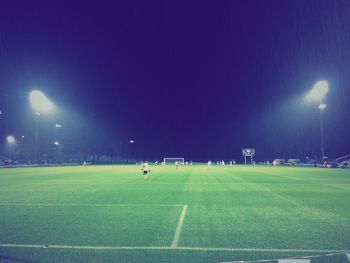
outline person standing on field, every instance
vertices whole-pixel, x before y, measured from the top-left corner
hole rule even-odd
[[[142,166],[142,170],[141,168],[142,172],[143,170],[144,180],[149,180],[149,176],[150,170],[149,166],[147,162],[144,162]]]
[[[209,159],[208,164],[208,168],[211,168],[212,163]]]
[[[219,163],[221,163],[221,167],[224,168],[225,164],[224,160],[223,160]]]

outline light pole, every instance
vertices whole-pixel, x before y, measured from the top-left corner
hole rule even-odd
[[[57,141],[54,141],[54,144],[56,149],[55,153],[56,151],[56,155],[55,157],[58,162],[61,157],[61,138],[59,130],[63,127],[61,126],[63,125],[56,123],[54,127],[55,131],[54,136],[55,134],[55,138],[53,138]]]
[[[307,95],[306,98],[307,99],[311,101],[314,101],[319,102],[318,108],[320,111],[320,123],[321,143],[321,151],[322,159],[325,155],[324,150],[324,142],[323,115],[323,111],[326,107],[326,104],[322,103],[325,96],[328,92],[329,88],[328,82],[324,80],[320,81],[318,81]]]
[[[46,114],[50,113],[53,109],[53,104],[46,96],[42,91],[36,90],[34,90],[30,92],[29,96],[29,100],[34,111],[37,117],[36,124],[35,136],[36,154],[36,160],[39,161],[39,145],[38,141],[39,133],[39,127],[40,117],[42,114]]]
[[[13,146],[14,146],[16,142],[16,141],[14,137],[15,136],[10,135],[6,137],[6,140],[8,144],[9,148],[9,156],[11,160],[12,157]]]
[[[324,143],[323,126],[323,111],[326,107],[326,104],[325,104],[321,102],[320,103],[318,107],[320,111],[320,123],[321,139],[321,153],[323,158],[325,156],[324,151]]]
[[[129,142],[130,146],[130,158],[131,160],[134,156],[134,152],[133,154],[134,151],[133,148],[134,150],[133,144],[136,142],[134,140],[130,140]]]

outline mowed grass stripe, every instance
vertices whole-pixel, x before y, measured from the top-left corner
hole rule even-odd
[[[172,240],[180,212],[181,206],[152,206],[143,206],[123,205],[119,206],[93,205],[67,205],[59,206],[55,205],[43,206],[14,206],[0,206],[0,212],[2,215],[0,218],[0,243],[24,243],[33,244],[38,243],[49,244],[62,243],[68,245],[114,246],[161,246],[168,245]]]
[[[316,217],[320,216],[329,218],[331,222],[333,218],[334,219],[337,219],[349,221],[349,218],[340,215],[335,213],[330,212],[326,210],[317,208],[317,207],[309,205],[304,201],[286,194],[283,192],[273,188],[272,185],[263,184],[259,184],[248,179],[246,179],[242,176],[239,176],[243,179],[241,180],[246,180],[246,182],[251,184],[257,186],[263,190],[261,191],[267,192],[276,197],[276,199],[280,199],[289,204],[285,206],[288,207],[291,205],[295,207],[298,207],[303,210],[307,213],[310,213],[310,216]],[[314,183],[310,181],[310,182],[311,187]]]

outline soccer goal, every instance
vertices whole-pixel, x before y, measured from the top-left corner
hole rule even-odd
[[[164,158],[164,164],[167,165],[175,164],[176,160],[178,163],[184,164],[184,158]]]

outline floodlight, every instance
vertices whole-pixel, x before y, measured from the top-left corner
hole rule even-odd
[[[60,124],[55,124],[55,128],[61,128],[63,126]]]
[[[308,100],[315,101],[321,101],[328,92],[329,88],[328,82],[324,80],[320,81],[318,81],[307,95],[306,97]]]
[[[48,99],[44,93],[38,90],[34,90],[30,92],[29,97],[30,102],[32,107],[35,111],[35,112],[39,114],[43,113],[47,113],[53,110],[53,103]]]
[[[134,143],[134,140],[130,140],[130,143]]]
[[[321,110],[324,110],[326,108],[326,104],[322,103],[317,107]]]
[[[24,139],[24,137],[26,136],[22,135],[21,138]]]
[[[8,135],[6,139],[9,144],[11,144],[15,143],[15,138],[14,137],[10,135],[9,137]]]
[[[56,141],[53,143],[57,146],[60,144],[58,143],[60,142]]]

